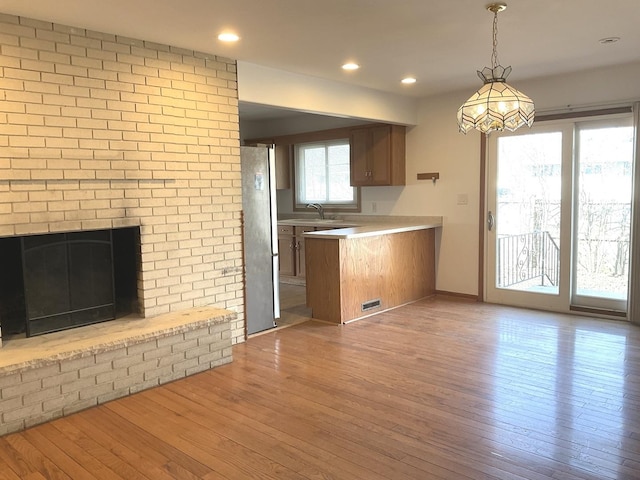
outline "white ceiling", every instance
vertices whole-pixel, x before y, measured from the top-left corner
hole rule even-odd
[[[325,78],[394,93],[419,97],[466,88],[473,90],[481,83],[474,72],[490,64],[492,14],[486,11],[483,0],[95,0],[0,0],[0,12],[19,15],[212,53],[278,69]],[[602,66],[633,62],[640,60],[640,0],[511,0],[506,11],[499,14],[499,60],[504,66],[512,65],[513,72],[509,80],[515,87],[521,80]],[[240,43],[231,46],[222,44],[215,38],[222,30],[233,30],[241,36]],[[340,67],[345,61],[356,61],[363,67],[355,72],[345,73]],[[419,81],[413,86],[400,85],[400,79],[407,75],[414,75]],[[621,36],[620,42],[606,45],[599,43],[599,38]]]

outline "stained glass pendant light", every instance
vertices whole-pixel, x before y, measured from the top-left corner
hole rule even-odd
[[[465,134],[473,128],[487,134],[493,131],[500,131],[505,130],[514,131],[524,125],[531,127],[534,121],[535,109],[533,102],[529,97],[507,84],[506,79],[511,71],[511,66],[505,67],[499,65],[497,51],[497,19],[498,13],[506,9],[506,3],[498,2],[487,5],[487,10],[494,14],[493,27],[493,35],[492,66],[476,72],[485,84],[467,100],[458,110],[457,115],[459,131]]]

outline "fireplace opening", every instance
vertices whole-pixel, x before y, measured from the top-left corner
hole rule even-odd
[[[0,240],[0,322],[4,335],[24,334],[32,336],[105,321],[114,319],[137,311],[137,283],[139,240],[139,228],[131,228],[61,233],[4,238]]]

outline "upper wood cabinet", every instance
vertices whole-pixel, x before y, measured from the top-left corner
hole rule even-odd
[[[378,186],[405,185],[405,127],[394,125],[377,125],[364,128],[353,129],[350,136],[351,176],[351,186]]]
[[[292,146],[287,144],[276,144],[275,149],[275,167],[276,189],[291,189],[291,152]]]

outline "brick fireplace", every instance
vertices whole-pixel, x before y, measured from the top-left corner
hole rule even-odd
[[[140,274],[137,282],[140,314],[147,317],[207,304],[240,311],[242,302],[240,210],[241,197],[237,94],[235,61],[207,54],[24,18],[0,14],[0,237],[131,227],[140,227]],[[242,314],[233,328],[234,343],[243,339]]]
[[[139,228],[138,271],[136,281],[138,317],[150,319],[197,310],[207,306],[238,312],[230,318],[230,344],[244,341],[241,227],[240,223],[241,195],[236,66],[233,60],[160,44],[36,20],[0,14],[0,238],[126,228]],[[203,336],[211,329],[205,324]]]

